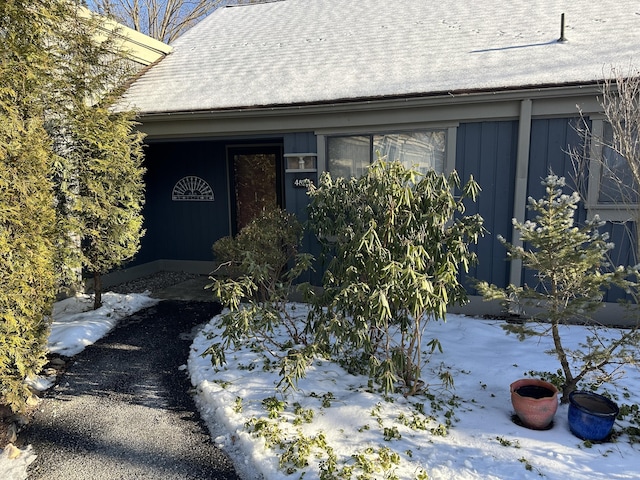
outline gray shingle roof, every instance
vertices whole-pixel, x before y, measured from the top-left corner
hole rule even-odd
[[[403,95],[414,95],[591,82],[607,76],[613,67],[625,69],[640,61],[640,2],[627,0],[484,0],[480,3],[461,0],[285,0],[277,2],[220,8],[173,43],[174,51],[135,82],[123,97],[122,105],[136,108],[145,113],[193,111],[326,102]],[[566,43],[558,43],[561,13],[566,17]]]

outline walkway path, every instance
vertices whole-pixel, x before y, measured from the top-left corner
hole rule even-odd
[[[19,439],[25,444],[32,444],[38,457],[29,469],[29,479],[83,480],[144,479],[238,479],[230,461],[211,441],[207,428],[201,421],[189,392],[191,387],[186,370],[180,368],[186,361],[195,326],[208,320],[219,311],[219,305],[211,302],[165,300],[122,321],[113,332],[80,354],[42,404],[40,409]]]

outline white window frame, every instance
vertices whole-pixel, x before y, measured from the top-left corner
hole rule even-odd
[[[622,205],[617,203],[604,203],[599,201],[602,169],[602,162],[604,131],[605,120],[604,116],[590,116],[591,126],[589,158],[589,172],[586,205],[589,219],[597,215],[604,221],[620,222],[633,221],[637,217],[637,213],[631,213],[635,210],[636,212],[640,206],[638,203]]]
[[[414,131],[437,130],[441,130],[445,131],[445,154],[444,173],[449,174],[455,169],[456,155],[456,140],[458,123],[434,124],[416,124],[394,125],[354,128],[352,127],[321,130],[314,132],[317,140],[318,159],[317,164],[319,172],[328,171],[327,146],[327,141],[328,137],[341,136],[376,135],[406,133]]]

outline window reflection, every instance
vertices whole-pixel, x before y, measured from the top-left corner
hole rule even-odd
[[[341,136],[331,137],[327,139],[328,167],[333,177],[358,177],[363,175],[370,164],[380,156],[389,161],[400,161],[405,167],[415,169],[423,173],[432,170],[443,172],[445,167],[446,147],[446,134],[444,130],[427,130],[420,131],[351,136]]]
[[[598,203],[637,203],[638,199],[637,189],[629,166],[626,159],[613,148],[614,143],[612,126],[606,121],[603,126],[603,145],[602,149],[603,161],[601,172],[600,186]]]

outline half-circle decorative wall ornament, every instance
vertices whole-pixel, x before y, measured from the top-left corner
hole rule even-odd
[[[172,196],[172,201],[214,201],[214,194],[213,190],[205,180],[197,176],[185,176],[179,180],[173,187]]]

